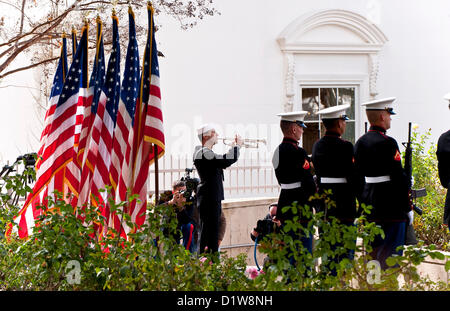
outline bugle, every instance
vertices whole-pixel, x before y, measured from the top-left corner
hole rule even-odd
[[[242,147],[249,148],[259,148],[259,144],[266,144],[266,140],[264,139],[243,139],[243,143]],[[235,143],[235,138],[231,138],[225,137],[224,138],[220,137],[217,139],[220,140],[224,143],[223,144],[231,146],[232,145]]]

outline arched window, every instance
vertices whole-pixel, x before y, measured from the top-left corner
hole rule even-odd
[[[356,13],[343,10],[328,10],[306,14],[293,21],[280,35],[277,40],[285,59],[286,67],[285,76],[286,86],[285,93],[286,97],[283,107],[283,111],[306,110],[311,113],[305,119],[308,126],[302,139],[303,147],[311,153],[313,143],[323,135],[323,130],[320,120],[314,113],[327,107],[344,104],[351,104],[351,111],[346,111],[351,117],[348,124],[345,138],[354,142],[364,131],[365,116],[360,109],[360,102],[375,98],[377,94],[377,81],[380,53],[387,39],[378,27],[362,16]]]

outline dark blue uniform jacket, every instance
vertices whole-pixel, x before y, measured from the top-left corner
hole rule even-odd
[[[286,213],[282,213],[282,207],[289,206],[295,201],[300,205],[308,204],[310,207],[312,205],[308,198],[316,192],[316,187],[310,169],[310,159],[303,148],[299,147],[297,141],[285,137],[282,142],[277,148],[274,153],[272,160],[277,180],[279,184],[289,184],[297,182],[301,182],[301,187],[293,189],[282,189],[280,192],[277,211],[277,219],[284,221],[288,219],[292,219],[294,215],[290,211]]]
[[[194,153],[194,164],[200,178],[200,183],[197,189],[198,205],[201,206],[203,202],[221,202],[224,198],[223,181],[224,179],[223,170],[237,161],[239,156],[239,147],[232,147],[227,154],[222,155],[214,153],[212,150],[205,147],[197,146]]]
[[[401,155],[397,143],[395,139],[386,135],[385,130],[379,127],[371,126],[368,132],[361,137],[355,144],[355,163],[358,176],[360,183],[360,194],[361,202],[373,207],[371,214],[367,216],[370,221],[383,222],[398,222],[407,220],[407,214],[411,209],[409,198],[409,190],[407,177],[401,163]],[[389,176],[391,180],[386,182],[378,183],[365,183],[364,176],[372,177],[385,176]]]
[[[325,136],[318,141],[313,145],[312,160],[318,182],[319,192],[326,190],[331,190],[332,194],[330,198],[336,203],[335,207],[328,208],[324,205],[322,200],[319,204],[320,210],[325,212],[327,217],[332,216],[337,218],[342,221],[349,222],[353,222],[356,215],[356,175],[354,161],[354,148],[351,142],[341,139],[339,134],[330,131],[326,131]],[[321,183],[321,177],[346,178],[348,183]]]
[[[443,187],[449,189],[450,187],[450,130],[441,135],[438,141],[437,150],[438,168],[439,176],[441,183]],[[444,224],[449,225],[450,221],[450,196],[448,190],[446,200],[444,212]]]

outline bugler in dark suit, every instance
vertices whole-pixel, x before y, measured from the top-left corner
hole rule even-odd
[[[217,135],[211,126],[206,125],[199,129],[199,138],[203,136],[202,146],[196,146],[194,154],[193,161],[200,178],[200,183],[197,189],[197,205],[200,213],[200,217],[203,224],[200,243],[200,252],[203,252],[207,245],[208,251],[213,253],[218,251],[218,236],[219,224],[221,213],[221,202],[224,198],[223,183],[224,177],[223,170],[230,166],[238,160],[240,147],[242,144],[241,138],[237,138],[237,145],[231,148],[228,153],[221,155],[217,154],[212,151],[212,147],[217,141]]]
[[[450,130],[441,135],[438,141],[437,148],[438,170],[439,176],[441,183],[444,188],[449,189],[450,187]],[[449,227],[450,221],[450,195],[448,189],[447,192],[444,210],[444,216],[443,223]],[[450,102],[450,97],[450,93],[443,97]],[[449,104],[449,110],[450,108],[450,103]]]
[[[395,98],[389,98],[361,104],[366,107],[366,112],[371,125],[369,131],[358,140],[355,145],[355,161],[356,169],[362,184],[360,191],[361,202],[374,207],[367,217],[369,221],[375,222],[384,229],[385,239],[378,236],[372,245],[373,249],[372,258],[379,261],[383,269],[387,268],[385,260],[393,254],[401,255],[402,251],[396,251],[397,247],[405,244],[405,226],[408,219],[408,213],[412,213],[409,198],[408,180],[401,164],[401,156],[398,145],[395,139],[386,135],[386,130],[390,128],[391,114],[395,114],[391,106]]]

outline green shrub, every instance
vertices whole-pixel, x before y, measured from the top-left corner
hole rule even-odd
[[[413,151],[412,161],[414,184],[413,189],[425,188],[427,191],[427,196],[422,198],[417,198],[417,204],[422,208],[423,212],[422,217],[415,214],[414,225],[417,237],[427,245],[435,244],[440,249],[446,251],[450,250],[450,234],[447,227],[443,226],[443,219],[446,191],[440,183],[438,175],[436,151],[436,144],[432,142],[428,144],[431,134],[431,128],[423,134],[419,134],[415,129],[412,133],[411,139]]]
[[[372,250],[370,245],[378,234],[384,235],[382,229],[374,223],[368,222],[364,214],[358,218],[355,226],[346,226],[341,224],[335,219],[323,220],[323,213],[312,213],[310,206],[300,207],[295,205],[291,208],[294,214],[301,210],[303,215],[309,219],[308,225],[304,228],[297,221],[292,222],[288,221],[289,230],[299,230],[306,233],[315,233],[315,226],[322,232],[319,236],[314,246],[313,254],[308,253],[297,241],[293,241],[288,235],[273,234],[265,240],[261,250],[268,255],[274,263],[266,268],[265,273],[256,279],[257,289],[276,290],[422,290],[426,289],[443,290],[450,290],[449,285],[442,282],[433,282],[429,279],[419,276],[417,268],[428,256],[432,258],[445,259],[444,255],[438,251],[434,245],[426,246],[422,244],[417,247],[401,247],[404,249],[403,256],[390,257],[387,262],[390,267],[386,271],[373,269],[369,264],[372,260],[369,254]],[[355,249],[356,255],[353,260],[343,259],[336,264],[330,261],[332,257],[344,255],[350,249]],[[286,257],[288,250],[294,251],[297,266],[291,267]],[[325,265],[336,269],[336,275],[332,276],[324,266]],[[363,206],[366,213],[370,213],[371,206]],[[316,199],[323,199],[323,196],[316,195]],[[448,263],[446,269],[450,268]],[[407,281],[402,283],[402,279]],[[358,243],[354,244],[357,239]]]
[[[392,268],[377,272],[370,267],[370,242],[383,231],[363,216],[358,218],[355,226],[343,226],[333,219],[325,221],[322,213],[313,213],[309,206],[290,206],[294,213],[304,215],[309,222],[303,227],[295,220],[287,223],[284,230],[315,234],[317,229],[324,233],[318,237],[312,254],[308,253],[300,243],[286,234],[272,234],[261,242],[261,250],[273,260],[264,267],[264,272],[252,280],[245,274],[247,257],[242,254],[233,259],[222,253],[219,261],[216,256],[191,254],[171,236],[163,234],[162,226],[174,231],[179,229],[174,212],[165,205],[148,205],[146,223],[138,230],[129,234],[129,241],[119,237],[118,233],[111,230],[99,241],[96,229],[99,224],[105,224],[106,220],[95,206],[88,206],[77,214],[73,207],[58,194],[56,200],[49,199],[49,210],[37,219],[33,235],[25,241],[13,235],[8,241],[4,236],[0,237],[0,290],[115,290],[206,291],[319,290],[449,290],[449,284],[437,283],[420,277],[416,267],[428,256],[439,259],[446,259],[434,245],[405,248],[403,256],[391,257],[388,261]],[[20,208],[11,203],[10,196],[3,195],[0,220],[4,224],[9,223]],[[134,228],[129,215],[120,213],[121,207],[130,202],[111,203],[111,211],[116,211],[129,227]],[[353,247],[357,255],[354,260],[345,259],[335,264],[330,258],[343,255]],[[297,263],[293,268],[289,263],[285,255],[291,250]],[[20,190],[24,183],[10,181],[5,182],[14,190]],[[315,199],[326,199],[329,205],[334,204],[324,196],[316,195]],[[408,281],[403,284],[399,282],[399,275]],[[330,274],[329,269],[336,269],[336,277]],[[371,207],[363,207],[369,214]],[[354,240],[360,241],[355,247]],[[450,263],[445,267],[450,270]]]

